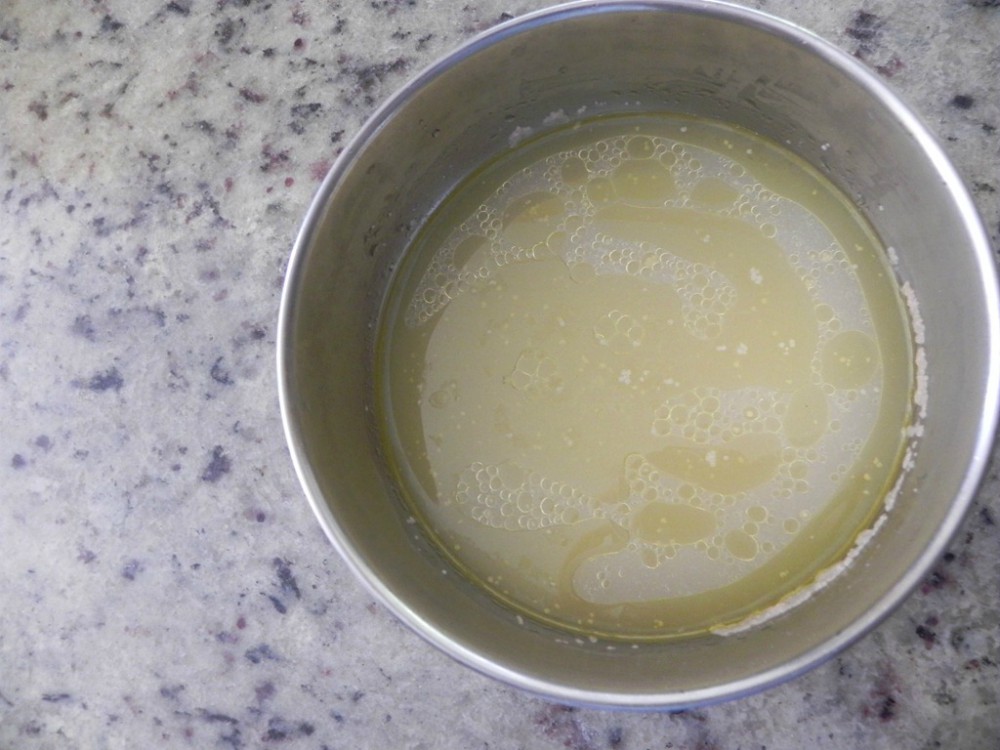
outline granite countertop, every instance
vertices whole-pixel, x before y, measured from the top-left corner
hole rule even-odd
[[[0,625],[0,749],[165,747],[662,749],[998,748],[1000,739],[1000,482],[993,470],[950,550],[902,608],[856,647],[798,680],[745,700],[673,714],[631,714],[561,707],[521,694],[454,663],[400,625],[358,585],[323,536],[294,477],[278,418],[274,360],[277,310],[283,271],[301,216],[332,160],[374,107],[421,67],[474,33],[544,5],[540,0],[76,0],[0,0]],[[972,190],[997,245],[1000,216],[1000,2],[993,0],[868,0],[841,4],[814,0],[756,0],[753,5],[807,26],[861,59],[907,98],[941,139]]]

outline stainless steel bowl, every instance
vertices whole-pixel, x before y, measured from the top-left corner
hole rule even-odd
[[[351,142],[328,175],[307,214],[288,267],[279,324],[278,369],[282,413],[293,460],[310,502],[327,535],[356,574],[392,612],[435,646],[481,672],[542,696],[568,703],[637,708],[681,708],[744,695],[798,675],[828,658],[867,632],[901,602],[929,570],[961,522],[986,466],[996,424],[1000,367],[997,278],[986,233],[961,180],[930,133],[907,107],[860,63],[809,32],[759,12],[720,3],[677,0],[670,2],[578,3],[529,15],[477,37],[421,73],[380,108]],[[730,636],[710,636],[633,648],[579,639],[525,622],[449,571],[407,516],[384,472],[374,436],[372,379],[374,322],[393,269],[424,219],[464,175],[507,148],[518,129],[544,130],[554,120],[626,111],[675,111],[736,123],[788,146],[827,175],[864,209],[885,243],[897,249],[899,276],[915,290],[923,316],[929,409],[919,450],[888,520],[847,572],[800,606],[758,628]]]

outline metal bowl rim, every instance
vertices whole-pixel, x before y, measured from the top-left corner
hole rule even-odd
[[[969,192],[935,137],[904,102],[867,67],[824,39],[798,25],[764,12],[716,0],[579,0],[526,14],[480,33],[425,67],[378,107],[337,158],[313,198],[295,240],[286,271],[279,308],[277,340],[277,376],[281,417],[294,468],[315,515],[333,546],[369,592],[407,626],[444,653],[480,673],[549,700],[586,707],[644,710],[656,709],[673,710],[716,703],[753,694],[799,676],[835,656],[875,628],[910,595],[944,551],[966,515],[987,469],[1000,415],[1000,296],[989,238]],[[986,377],[983,410],[967,472],[943,522],[915,563],[866,613],[834,637],[817,644],[796,658],[746,678],[693,691],[642,693],[594,691],[524,675],[450,638],[383,583],[354,550],[323,499],[315,476],[307,460],[303,439],[292,408],[293,329],[307,256],[332,195],[369,142],[426,84],[477,52],[523,32],[576,17],[609,12],[664,12],[705,15],[749,26],[804,48],[870,94],[907,129],[946,186],[964,221],[978,268],[988,320],[989,370]]]

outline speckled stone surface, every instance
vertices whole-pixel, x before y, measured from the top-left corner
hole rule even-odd
[[[513,691],[452,662],[404,628],[363,591],[327,543],[292,473],[279,422],[274,366],[276,316],[283,270],[302,214],[332,160],[374,107],[418,69],[479,30],[543,6],[539,0],[47,0],[0,0],[0,703],[0,749],[169,747],[220,748],[513,748],[744,750],[883,748],[997,749],[1000,737],[1000,483],[994,469],[948,554],[898,613],[844,655],[792,683],[741,701],[677,714],[631,714],[563,708]],[[1000,218],[1000,4],[995,0],[757,0],[753,5],[811,28],[875,69],[911,102],[940,137],[974,194],[996,244]]]

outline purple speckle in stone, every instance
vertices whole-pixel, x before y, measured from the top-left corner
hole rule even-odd
[[[233,42],[239,40],[246,27],[246,22],[242,19],[234,19],[230,17],[226,17],[215,26],[214,35],[220,46],[224,49],[230,48]]]
[[[535,714],[534,722],[545,738],[571,750],[587,750],[591,747],[586,734],[577,717],[577,710],[571,707],[553,704],[545,707]]]
[[[924,642],[926,648],[931,649],[937,642],[937,634],[934,628],[938,625],[939,619],[934,616],[930,616],[925,619],[923,623],[918,625],[915,630],[916,635]]]
[[[608,747],[613,749],[621,746],[623,739],[623,731],[621,726],[613,726],[608,731]]]
[[[849,37],[854,40],[853,51],[854,56],[865,61],[874,54],[880,45],[885,22],[878,14],[860,9],[854,14],[844,32]]]
[[[418,0],[370,0],[370,5],[372,8],[385,13],[390,16],[395,14],[402,9],[415,7]]]
[[[81,314],[76,317],[71,327],[73,333],[89,341],[96,341],[96,329],[90,315],[86,314]]]
[[[950,584],[952,580],[948,573],[942,567],[937,567],[926,577],[921,585],[920,590],[922,594],[926,595],[938,590]]]
[[[861,714],[866,719],[876,719],[883,724],[892,721],[898,717],[901,707],[900,684],[898,678],[890,663],[886,662],[878,665],[874,683],[861,707]]]
[[[288,164],[290,161],[290,154],[288,149],[278,150],[270,143],[265,143],[261,150],[261,155],[263,160],[259,169],[263,172],[270,172],[274,170],[279,166]]]
[[[262,703],[272,698],[277,693],[274,684],[269,681],[265,681],[265,682],[257,684],[254,689],[255,697],[258,703]]]
[[[221,445],[216,445],[213,449],[210,459],[201,476],[202,481],[212,483],[218,482],[224,476],[230,472],[232,464],[230,459]]]
[[[219,723],[235,725],[239,723],[237,719],[224,713],[204,710],[200,712],[200,717],[205,721],[209,723]]]
[[[100,25],[100,31],[103,33],[113,33],[118,31],[124,27],[124,23],[121,22],[109,15],[105,15],[102,19]]]
[[[210,370],[210,376],[212,380],[222,385],[232,385],[233,381],[229,373],[223,365],[223,357],[219,357],[214,362]]]
[[[246,651],[245,656],[247,660],[254,664],[258,664],[264,661],[277,661],[281,658],[273,651],[269,645],[263,643],[255,647]]]
[[[38,120],[43,122],[48,119],[48,108],[45,102],[36,100],[28,104],[28,111],[35,115],[38,119]]]
[[[239,89],[239,96],[246,101],[255,104],[259,104],[265,102],[268,98],[266,94],[247,87],[243,87]]]
[[[885,63],[876,65],[876,71],[885,77],[891,78],[903,70],[907,66],[895,55],[891,55]]]
[[[120,391],[124,384],[124,378],[116,367],[114,366],[104,371],[96,373],[89,378],[86,382],[86,388],[93,392]]]
[[[171,0],[164,8],[169,12],[175,13],[179,15],[186,16],[190,15],[191,9],[191,0]]]
[[[186,685],[179,683],[161,686],[158,693],[166,699],[176,701],[184,690],[186,689]]]
[[[294,118],[302,118],[319,115],[322,112],[323,106],[321,102],[308,102],[310,103],[305,103],[293,105],[290,110],[291,113]]]
[[[145,567],[143,563],[136,559],[129,559],[124,565],[121,572],[122,577],[130,581],[134,581],[138,575],[144,571]]]
[[[287,560],[280,558],[274,558],[272,564],[277,574],[281,590],[285,595],[293,595],[296,599],[301,598],[301,593],[296,580],[291,570],[291,563]]]
[[[278,742],[292,739],[296,737],[306,737],[310,736],[314,733],[315,729],[314,725],[308,722],[302,721],[289,721],[280,717],[272,717],[268,722],[268,728],[261,738],[265,742]]]

